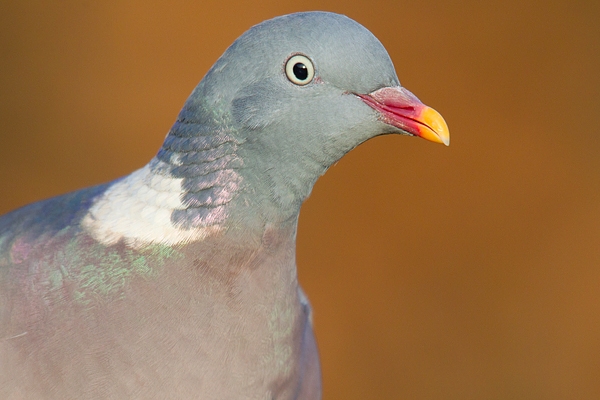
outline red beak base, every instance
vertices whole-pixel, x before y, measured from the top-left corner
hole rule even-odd
[[[438,112],[422,103],[418,98],[405,88],[401,87],[385,87],[368,94],[357,94],[367,105],[379,112],[381,121],[401,129],[410,134],[416,136],[435,142],[449,145],[449,131],[446,123],[443,118]]]

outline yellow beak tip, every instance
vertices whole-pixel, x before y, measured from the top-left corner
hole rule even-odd
[[[450,142],[449,129],[443,117],[434,109],[426,107],[421,114],[421,122],[427,127],[424,127],[421,137],[428,140],[449,146]]]

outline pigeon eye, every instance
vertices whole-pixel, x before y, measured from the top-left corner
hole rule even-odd
[[[302,86],[307,84],[311,82],[314,76],[314,67],[311,60],[305,56],[301,55],[295,55],[288,59],[285,66],[285,71],[288,79],[293,83],[297,85]]]

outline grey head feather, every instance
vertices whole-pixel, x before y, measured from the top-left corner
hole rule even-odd
[[[345,16],[326,12],[310,12],[287,15],[257,24],[235,41],[209,71],[187,100],[157,157],[160,163],[154,163],[153,169],[184,180],[182,200],[189,208],[174,211],[172,219],[175,225],[186,229],[209,224],[206,215],[210,208],[227,206],[217,219],[222,223],[228,216],[236,224],[252,215],[260,220],[286,220],[296,215],[303,200],[308,196],[315,181],[327,168],[355,146],[376,135],[384,133],[392,128],[378,121],[374,112],[352,93],[368,93],[385,86],[398,86],[399,82],[392,63],[384,47],[367,29]],[[284,74],[285,61],[295,54],[305,55],[314,63],[315,79],[306,86],[295,85]],[[233,182],[214,178],[219,173],[230,178],[235,177]]]

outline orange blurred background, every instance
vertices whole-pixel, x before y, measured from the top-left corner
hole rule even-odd
[[[227,1],[138,1],[101,2],[81,1],[5,1],[0,4],[0,208],[1,214],[30,202],[114,179],[142,166],[155,154],[188,94],[229,44],[250,26],[279,14],[316,9],[344,13],[366,26],[381,40],[394,60],[401,82],[427,104],[441,112],[450,127],[452,141],[449,148],[413,138],[381,136],[351,152],[320,179],[301,213],[298,258],[300,279],[314,306],[317,336],[323,364],[324,399],[600,399],[600,1],[368,1],[265,1],[258,3]]]

